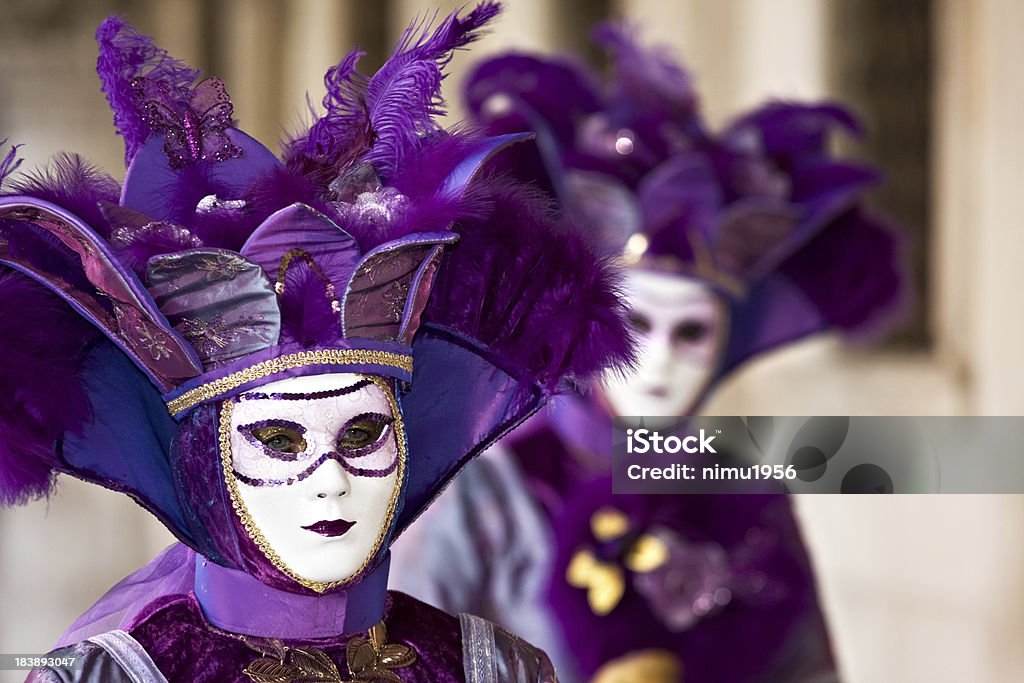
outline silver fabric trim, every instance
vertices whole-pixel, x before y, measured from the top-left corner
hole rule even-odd
[[[493,626],[489,621],[473,615],[463,613],[459,615],[462,637],[462,645],[466,683],[498,683],[497,668],[495,658],[495,642]]]
[[[462,613],[459,615],[462,636],[464,669],[467,683],[559,683],[554,669],[545,653],[489,621],[474,615]]]
[[[90,638],[85,641],[98,645],[108,652],[123,670],[130,676],[133,683],[167,683],[167,679],[163,676],[141,644],[128,633],[122,630],[114,630]]]

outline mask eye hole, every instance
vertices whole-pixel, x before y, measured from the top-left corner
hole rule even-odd
[[[306,443],[300,431],[292,427],[284,425],[269,425],[253,428],[250,432],[255,439],[272,451],[285,454],[298,454],[306,451]]]
[[[673,330],[672,336],[674,341],[687,344],[693,344],[704,340],[710,332],[710,328],[706,323],[695,320],[688,320],[677,325]]]
[[[339,450],[348,451],[357,451],[378,443],[386,432],[393,419],[389,416],[373,414],[358,416],[347,424],[338,442]]]
[[[651,331],[652,327],[650,320],[636,311],[630,311],[627,316],[627,322],[634,330],[642,334],[646,334]]]

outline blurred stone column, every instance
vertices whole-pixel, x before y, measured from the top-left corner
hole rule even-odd
[[[1024,336],[1024,307],[1020,301],[1024,285],[1024,230],[1021,226],[1024,198],[1019,186],[1024,175],[1024,93],[1019,72],[1024,50],[1020,27],[1024,25],[1024,4],[1010,0],[985,0],[969,3],[942,0],[940,6],[940,37],[952,47],[941,63],[942,88],[936,107],[936,117],[941,123],[937,179],[942,189],[938,227],[943,240],[939,253],[943,276],[952,285],[945,289],[943,328],[950,338],[947,348],[965,353],[973,410],[980,414],[1024,414],[1024,360],[1020,341]]]
[[[824,4],[815,0],[722,0],[712,3],[695,0],[615,0],[616,11],[638,24],[646,41],[671,45],[694,73],[706,116],[712,123],[722,124],[743,110],[771,98],[819,98],[825,93],[824,62]]]
[[[290,133],[311,121],[306,97],[318,112],[322,110],[320,104],[325,92],[323,77],[327,70],[338,63],[361,40],[355,30],[357,26],[354,17],[362,3],[309,0],[291,0],[284,4],[287,11],[284,19],[281,53],[280,124]]]

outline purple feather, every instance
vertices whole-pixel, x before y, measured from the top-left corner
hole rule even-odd
[[[58,465],[54,445],[66,431],[74,431],[88,419],[90,412],[88,401],[77,377],[85,345],[99,333],[92,326],[41,285],[16,272],[0,268],[0,358],[4,364],[0,376],[0,506],[21,504],[49,492],[54,482],[54,470]]]
[[[784,169],[789,169],[811,160],[817,161],[830,156],[829,135],[835,128],[854,136],[862,135],[862,127],[855,117],[844,107],[836,103],[807,104],[784,102],[771,102],[743,116],[730,125],[722,136],[725,141],[738,141],[753,132],[760,143],[760,151]]]
[[[400,167],[408,155],[418,148],[423,137],[440,131],[433,118],[444,113],[440,90],[444,69],[455,50],[477,39],[483,26],[501,11],[500,2],[483,2],[462,19],[457,13],[450,14],[431,34],[429,30],[430,21],[415,22],[406,29],[391,57],[371,79],[361,74],[355,69],[364,52],[356,48],[326,74],[324,80],[327,92],[322,102],[326,113],[312,124],[308,130],[285,144],[285,160],[290,171],[307,176],[324,188],[347,167],[358,160],[370,160],[382,177],[387,178]]]
[[[285,145],[285,160],[290,170],[315,178],[324,188],[337,175],[338,171],[351,163],[356,157],[364,152],[371,140],[370,125],[366,110],[365,96],[368,79],[356,70],[357,61],[366,53],[357,48],[352,51],[337,65],[331,68],[323,78],[327,92],[322,101],[326,113],[313,124],[305,134],[293,139]]]
[[[632,341],[625,320],[623,303],[618,297],[618,276],[609,263],[598,258],[579,230],[553,220],[551,204],[534,190],[506,182],[486,181],[487,197],[492,209],[485,218],[462,221],[454,227],[461,238],[445,257],[423,318],[424,322],[449,327],[487,344],[509,371],[533,377],[552,390],[568,381],[589,382],[606,368],[627,366],[633,360]]]
[[[654,105],[665,111],[682,115],[693,115],[697,104],[697,96],[693,86],[692,77],[682,64],[675,60],[665,47],[642,47],[638,42],[635,29],[621,23],[605,23],[597,26],[593,32],[594,40],[608,51],[613,59],[614,77],[611,97],[616,98],[640,98],[634,103],[639,107],[646,105]]]
[[[439,130],[432,118],[444,113],[440,91],[444,68],[451,59],[453,51],[477,39],[483,27],[501,11],[499,2],[482,2],[463,18],[453,12],[430,34],[429,29],[430,21],[417,22],[407,28],[390,58],[367,84],[366,103],[370,124],[375,137],[372,148],[366,159],[373,163],[383,178],[387,178],[401,165],[408,154],[417,148],[419,136]]]
[[[109,238],[110,229],[99,207],[101,201],[117,204],[120,193],[120,186],[112,177],[96,168],[77,154],[62,154],[53,158],[48,166],[10,182],[6,188],[5,194],[16,194],[30,196],[62,206],[83,220],[105,238]]]
[[[138,107],[133,81],[140,76],[164,84],[171,90],[183,93],[188,92],[192,84],[201,75],[200,71],[192,69],[172,57],[164,50],[155,46],[151,39],[138,33],[136,29],[117,17],[110,17],[99,26],[96,36],[99,47],[97,70],[104,92],[113,111],[115,127],[126,143],[126,166],[150,135],[150,129],[144,119],[144,112]]]
[[[17,150],[22,145],[13,145],[2,161],[0,161],[0,188],[2,186],[7,177],[16,171],[20,166],[23,160],[17,156]],[[7,144],[7,139],[0,140],[0,147]]]
[[[308,348],[332,344],[341,336],[341,321],[340,314],[332,310],[331,303],[326,294],[326,288],[330,281],[322,272],[317,272],[305,262],[297,262],[286,273],[284,285],[285,295],[279,298],[281,314],[281,334],[280,343],[285,344],[295,343]]]

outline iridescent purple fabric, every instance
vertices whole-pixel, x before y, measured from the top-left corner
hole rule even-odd
[[[161,387],[166,389],[197,373],[199,367],[195,353],[174,330],[169,328],[155,303],[134,274],[120,264],[107,244],[94,231],[68,212],[46,202],[23,197],[0,197],[0,263],[18,270],[42,282],[64,299],[117,344]],[[52,253],[46,261],[39,257],[44,249]],[[81,280],[77,287],[71,283],[76,279]]]
[[[229,251],[210,249],[191,249],[186,251],[152,257],[148,263],[147,282],[149,290],[165,317],[193,347],[207,369],[214,369],[275,344],[280,334],[281,323],[277,297],[263,270],[257,265]]]
[[[117,629],[123,630],[133,623],[143,608],[161,596],[186,594],[193,589],[196,553],[183,544],[176,543],[164,550],[146,565],[123,579],[109,590],[91,607],[81,615],[68,627],[55,644],[56,648],[69,646],[95,635]]]
[[[384,615],[389,562],[384,562],[361,582],[345,591],[328,595],[302,595],[272,588],[245,572],[222,567],[200,556],[193,555],[195,566],[194,594],[207,621],[218,628],[235,633],[291,640],[305,640],[334,637],[338,634],[364,631],[380,621]]]

